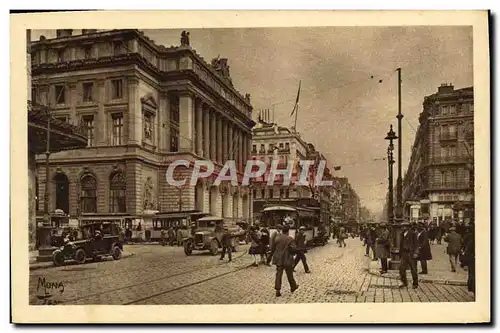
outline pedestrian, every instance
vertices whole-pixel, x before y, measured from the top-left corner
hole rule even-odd
[[[468,227],[464,239],[464,245],[462,250],[465,263],[467,267],[468,275],[467,285],[468,287],[468,291],[475,294],[475,227],[473,222],[471,222]]]
[[[366,246],[366,252],[365,256],[370,257],[370,249],[371,249],[373,254],[372,261],[376,261],[375,246],[375,242],[377,237],[375,227],[371,225],[367,231]]]
[[[456,232],[456,228],[452,226],[449,230],[449,234],[445,236],[444,241],[448,243],[446,251],[447,255],[448,254],[452,272],[456,272],[456,268],[458,257],[459,254],[462,248],[462,240],[461,236],[457,233]]]
[[[296,250],[296,254],[293,268],[295,272],[295,268],[299,262],[300,261],[302,261],[305,271],[305,273],[311,273],[307,263],[307,261],[305,253],[307,253],[307,249],[305,244],[306,238],[305,233],[304,235],[305,227],[301,226],[295,236]]]
[[[254,261],[252,265],[253,266],[258,266],[258,261],[257,256],[260,254],[259,251],[260,240],[257,233],[257,229],[255,226],[251,226],[250,229],[250,233],[251,245],[249,251],[249,255],[250,253],[253,257]]]
[[[339,247],[346,247],[345,239],[347,238],[347,234],[345,229],[346,228],[342,227],[339,229],[338,236],[338,241]]]
[[[223,260],[225,256],[226,252],[227,252],[229,260],[228,262],[232,262],[232,236],[227,227],[225,227],[223,233],[221,237],[222,249],[220,260]]]
[[[389,231],[386,223],[380,223],[380,231],[378,236],[376,240],[376,253],[377,257],[381,262],[381,267],[380,274],[384,274],[388,272],[388,267],[389,247],[390,249],[389,242]]]
[[[443,231],[443,227],[441,225],[437,225],[436,230],[436,236],[437,244],[439,244],[440,245],[442,241]]]
[[[260,262],[263,263],[267,263],[267,255],[269,244],[270,239],[269,232],[264,226],[260,231],[261,234],[260,239]]]
[[[399,247],[399,251],[401,258],[399,270],[400,279],[401,283],[400,288],[407,287],[408,283],[407,279],[406,272],[409,266],[411,272],[413,285],[414,289],[418,288],[418,282],[417,265],[416,260],[418,257],[418,251],[419,249],[417,237],[412,227],[411,229],[409,223],[402,223],[401,226],[403,230],[403,234],[400,241]]]
[[[276,239],[271,249],[271,255],[273,263],[276,267],[275,285],[276,297],[281,297],[281,291],[283,271],[285,271],[292,293],[297,290],[298,286],[293,275],[294,258],[293,256],[296,251],[296,247],[294,239],[289,234],[289,227],[285,225],[282,230],[282,234],[276,237]]]
[[[419,255],[417,259],[421,262],[422,271],[418,274],[424,274],[422,275],[428,274],[427,261],[432,259],[432,255],[429,240],[428,233],[423,222],[420,222],[417,228],[418,232],[417,237],[419,249]]]
[[[175,231],[172,225],[168,228],[167,232],[169,245],[172,246],[174,245],[175,241]]]
[[[276,230],[273,231],[270,237],[269,242],[269,248],[271,249],[278,235],[279,237],[280,233],[281,235],[282,225],[278,224],[277,226],[276,224]],[[267,259],[266,264],[269,265],[270,265],[271,260],[271,256],[269,255],[267,255]]]

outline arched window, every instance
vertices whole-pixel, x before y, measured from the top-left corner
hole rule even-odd
[[[115,213],[126,213],[126,183],[125,178],[122,172],[113,172],[110,177],[110,212]]]
[[[89,174],[86,174],[81,179],[81,197],[80,195],[81,211],[83,213],[97,213],[97,193],[96,195],[97,183],[95,177]]]

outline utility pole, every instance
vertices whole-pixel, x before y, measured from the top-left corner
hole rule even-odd
[[[49,196],[50,186],[50,174],[49,176],[50,169],[50,165],[49,161],[50,155],[51,121],[51,115],[49,107],[46,107],[45,109],[47,116],[47,120],[46,143],[46,149],[45,156],[46,154],[45,168],[46,174],[45,185],[44,208],[44,224],[51,224],[49,212],[49,202],[50,194]]]
[[[401,68],[397,68],[398,76],[398,113],[397,117],[398,121],[398,166],[397,189],[397,201],[396,218],[398,222],[402,222],[403,217],[402,210],[403,205],[402,200],[402,122],[403,116],[401,112]]]

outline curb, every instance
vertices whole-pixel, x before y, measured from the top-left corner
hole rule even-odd
[[[419,278],[419,283],[429,283],[446,285],[463,286],[467,286],[467,281],[457,280],[449,280],[433,279]],[[384,276],[375,271],[371,269],[366,270],[370,275],[375,276],[382,277],[395,280],[399,280],[399,278],[397,277],[388,276],[386,275]]]
[[[50,268],[55,267],[53,263],[51,262],[43,262],[39,263],[35,262],[36,263],[30,263],[29,266],[29,270],[32,271],[37,270]],[[134,253],[129,253],[131,252],[127,253],[123,253],[121,259],[125,259],[134,256]],[[110,261],[112,260],[107,260]],[[65,265],[68,266],[70,265]]]

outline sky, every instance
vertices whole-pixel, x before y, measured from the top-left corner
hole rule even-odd
[[[297,128],[303,139],[314,144],[317,150],[324,154],[335,176],[348,178],[361,199],[361,203],[376,214],[382,211],[388,186],[386,153],[388,144],[384,139],[391,123],[397,132],[398,94],[397,68],[401,68],[402,84],[402,111],[403,115],[402,158],[403,175],[409,161],[424,97],[434,93],[442,83],[452,83],[456,88],[473,87],[472,27],[462,26],[414,26],[401,27],[321,27],[299,28],[203,29],[189,29],[191,47],[208,62],[215,57],[227,58],[234,87],[243,94],[250,92],[255,118],[259,109],[272,109],[278,124],[289,127],[294,126],[294,117],[290,117],[296,98],[300,80],[301,84]],[[143,30],[157,44],[168,46],[180,44],[180,30]],[[48,38],[54,37],[55,31],[38,31],[31,34],[34,41],[42,33]],[[333,166],[341,166],[341,171],[333,171]],[[394,182],[397,176],[397,163],[395,165]]]

